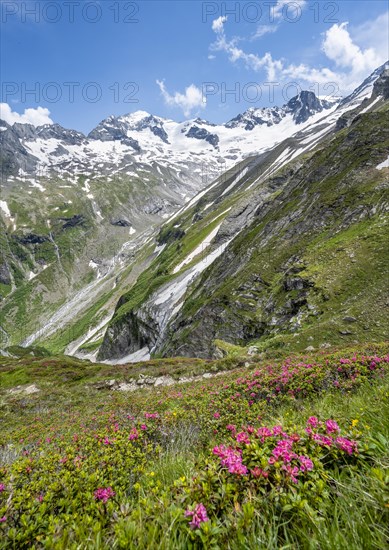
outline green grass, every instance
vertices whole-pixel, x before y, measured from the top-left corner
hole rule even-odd
[[[377,370],[369,370],[370,356],[386,357],[388,344],[369,344],[359,347],[288,356],[280,352],[269,352],[261,359],[250,357],[248,367],[243,366],[247,358],[228,358],[215,362],[175,358],[121,366],[100,365],[65,357],[33,357],[14,349],[17,358],[0,358],[0,482],[6,485],[0,495],[0,517],[7,517],[0,525],[0,548],[106,549],[117,548],[158,548],[162,549],[211,548],[239,549],[243,548],[382,549],[387,538],[388,496],[386,492],[389,436],[389,381],[386,362]],[[318,455],[308,484],[284,485],[279,497],[292,499],[292,507],[280,508],[277,493],[260,494],[247,480],[218,469],[212,447],[231,439],[226,424],[261,426],[281,425],[287,430],[303,434],[307,418],[336,419],[344,435],[358,440],[359,454],[352,459],[337,454],[326,466],[326,453]],[[224,373],[212,379],[127,393],[98,388],[97,382],[114,378],[121,380],[137,379],[139,374],[185,376],[218,370]],[[190,530],[184,511],[196,503],[198,490],[211,518],[199,531]],[[278,375],[288,362],[294,375],[280,395],[275,389]],[[263,393],[248,407],[250,397],[244,386],[250,379],[263,383]],[[97,488],[111,486],[117,495],[103,506],[92,496]],[[35,394],[10,393],[10,388],[34,384],[40,390]],[[135,423],[141,433],[134,443],[127,439]],[[159,413],[156,420],[146,419],[144,412]],[[219,490],[226,507],[217,508]],[[80,466],[72,467],[73,458],[81,457]],[[262,446],[257,443],[250,448],[260,454]],[[143,422],[149,427],[144,433],[140,427]],[[236,401],[229,399],[238,392],[240,396]],[[64,467],[58,460],[68,457]],[[336,388],[330,380],[341,381]],[[30,350],[37,355],[45,350]],[[292,388],[297,394],[290,398]]]

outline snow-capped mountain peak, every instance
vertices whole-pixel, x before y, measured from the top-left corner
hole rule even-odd
[[[384,71],[389,69],[389,60],[374,71],[363,81],[361,85],[356,88],[350,95],[341,100],[340,107],[347,105],[351,107],[355,107],[361,103],[364,99],[370,97],[372,93],[374,85],[376,81]]]
[[[139,110],[132,113],[129,113],[118,118],[122,121],[126,122],[129,124],[136,124],[143,120],[143,119],[147,118],[151,116],[151,114],[147,112],[142,110]],[[114,118],[116,117],[111,117]]]
[[[144,111],[136,111],[136,112],[116,117],[112,116],[102,121],[88,136],[88,138],[95,139],[100,139],[104,141],[126,139],[131,137],[136,141],[136,137],[130,136],[130,132],[140,132],[148,130],[164,142],[168,144],[168,137],[164,127],[165,120],[150,114]]]
[[[331,102],[316,97],[315,93],[311,91],[301,91],[298,95],[291,99],[284,108],[287,112],[291,112],[293,116],[293,120],[298,124],[304,123],[314,114],[322,112],[323,110],[331,108],[337,101]]]
[[[282,107],[277,106],[273,107],[258,108],[252,107],[241,113],[224,125],[228,128],[235,128],[240,127],[250,131],[259,125],[271,126],[275,124],[279,124],[287,115],[292,115],[293,120],[297,125],[304,123],[312,116],[325,110],[332,108],[335,104],[339,102],[339,99],[330,100],[319,98],[311,91],[302,91],[296,96],[289,100],[287,104]]]
[[[136,174],[138,170],[154,170],[159,174],[158,170],[174,172],[178,179],[197,191],[226,169],[250,155],[261,153],[300,131],[319,122],[330,129],[345,110],[352,109],[373,91],[374,84],[380,76],[385,65],[375,71],[346,100],[319,98],[311,91],[303,91],[282,106],[251,107],[225,124],[213,124],[201,118],[178,122],[160,117],[141,110],[119,116],[112,115],[103,120],[86,136],[74,130],[68,130],[57,124],[35,127],[27,124],[1,125],[0,137],[5,156],[10,160],[6,163],[9,175],[17,177],[20,171],[33,177],[37,170],[47,175],[52,173],[74,182],[78,175],[86,175],[93,179],[115,174]],[[161,183],[167,185],[169,181],[162,178]],[[342,113],[335,109],[341,106]]]
[[[271,126],[274,124],[278,124],[286,114],[283,110],[278,107],[258,108],[251,107],[243,113],[238,115],[225,124],[225,128],[243,128],[248,131],[252,130],[259,125],[264,125]]]

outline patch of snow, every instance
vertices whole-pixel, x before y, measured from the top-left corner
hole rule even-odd
[[[11,218],[11,213],[8,206],[6,201],[0,200],[0,208],[8,218]]]
[[[247,167],[243,169],[233,181],[223,192],[221,196],[223,196],[229,192],[230,190],[234,188],[237,183],[246,175],[248,171],[248,167]]]
[[[193,251],[178,265],[174,268],[173,273],[174,274],[178,273],[184,266],[190,263],[193,259],[204,251],[211,243],[214,238],[217,234],[221,226],[222,222],[217,225]]]
[[[89,329],[87,333],[82,337],[76,341],[71,343],[66,349],[66,355],[79,355],[75,352],[77,352],[82,345],[89,341],[93,342],[93,338],[97,339],[96,337],[104,327],[108,324],[112,317],[112,314],[105,317],[95,326]],[[97,351],[93,354],[97,356]],[[84,357],[82,354],[80,357]]]
[[[166,247],[166,243],[155,247],[154,253],[157,253],[155,254],[160,255],[165,248]]]
[[[359,113],[359,114],[363,114],[370,110],[381,98],[382,100],[382,96],[378,96],[374,101]]]
[[[381,170],[385,168],[389,168],[389,155],[388,158],[384,161],[378,165],[377,164],[376,169]]]
[[[86,193],[90,193],[90,187],[89,183],[90,179],[86,179],[84,183],[84,185],[83,189]],[[88,195],[87,195],[88,197],[90,196]]]
[[[180,277],[170,283],[164,288],[156,293],[155,297],[150,300],[157,305],[161,305],[166,303],[173,304],[177,304],[183,297],[190,282],[200,274],[220,256],[228,245],[233,240],[231,239],[224,243],[217,248],[200,261],[197,264],[187,271],[184,277]]]
[[[109,360],[103,361],[103,363],[114,365],[122,365],[128,363],[134,363],[144,361],[150,361],[150,351],[148,347],[145,347],[124,357],[119,359]]]
[[[34,179],[30,179],[28,180],[31,186],[37,188],[42,192],[46,191],[46,189],[38,182]]]

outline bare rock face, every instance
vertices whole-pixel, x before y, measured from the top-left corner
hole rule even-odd
[[[374,94],[373,95],[377,97],[382,96],[385,100],[389,99],[389,68],[385,68],[382,72],[377,80],[375,81],[373,90]]]
[[[4,262],[0,264],[0,283],[7,285],[11,284],[11,277],[8,265],[6,262]]]
[[[252,356],[258,354],[259,351],[257,347],[255,346],[251,346],[248,348],[247,355]]]
[[[202,140],[204,140],[209,143],[214,147],[216,148],[219,142],[219,137],[215,134],[213,134],[208,131],[204,128],[198,128],[200,127],[194,125],[190,128],[186,134],[187,137]]]
[[[291,99],[287,104],[287,109],[293,113],[293,118],[297,125],[306,122],[311,115],[321,112],[326,108],[328,108],[333,105],[327,102],[322,102],[313,92],[309,91],[302,91],[299,95]]]
[[[117,219],[111,221],[111,225],[121,227],[131,227],[131,223],[128,220],[124,219]]]
[[[18,386],[14,388],[9,389],[8,392],[13,395],[23,394],[24,395],[29,395],[34,394],[39,392],[41,390],[34,384],[30,385],[24,386]]]

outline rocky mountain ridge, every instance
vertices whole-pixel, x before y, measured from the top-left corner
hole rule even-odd
[[[3,186],[0,204],[2,233],[1,237],[0,288],[2,317],[1,332],[7,342],[41,343],[53,350],[72,354],[96,352],[102,343],[106,328],[115,326],[115,309],[130,308],[128,300],[119,297],[133,289],[139,292],[133,310],[149,300],[152,313],[142,316],[146,339],[139,330],[139,343],[134,346],[124,339],[122,347],[108,346],[106,337],[100,354],[111,361],[133,353],[139,358],[160,350],[169,354],[167,343],[173,321],[185,303],[188,289],[219,262],[238,235],[253,223],[260,204],[274,201],[283,191],[284,178],[278,172],[300,161],[337,132],[349,127],[365,112],[382,108],[387,85],[382,71],[340,105],[327,106],[309,93],[294,99],[278,122],[267,125],[263,111],[249,110],[232,129],[211,124],[199,118],[179,124],[144,113],[109,118],[99,128],[96,140],[54,125],[36,128],[23,125],[1,125],[0,137],[11,152],[11,165],[21,157],[27,167],[34,153],[45,157],[47,164],[40,162],[41,172],[23,171],[16,176],[10,175],[8,158],[2,157]],[[225,135],[238,135],[229,145]],[[308,117],[297,125],[294,117]],[[253,129],[245,129],[251,116]],[[131,141],[136,139],[140,153]],[[148,283],[143,290],[142,276]],[[30,152],[22,146],[29,142]]]
[[[206,155],[204,162],[215,163],[215,156],[222,154],[232,154],[231,161],[235,161],[255,150],[252,143],[236,146],[235,142],[245,140],[244,131],[252,131],[263,124],[268,127],[280,124],[285,118],[298,126],[305,123],[313,116],[335,106],[338,100],[327,101],[317,98],[313,92],[303,91],[281,108],[251,108],[225,124],[216,125],[200,119],[196,119],[179,123],[141,111],[117,117],[111,116],[104,120],[86,136],[77,131],[66,129],[57,124],[35,127],[31,125],[15,123],[11,126],[2,120],[0,124],[3,155],[3,176],[34,175],[37,171],[47,174],[56,173],[65,178],[84,173],[86,169],[93,170],[94,174],[106,174],[107,166],[111,166],[113,159],[120,173],[126,170],[128,163],[135,165],[150,164],[151,154],[153,159],[164,162],[168,158],[171,165],[183,172],[190,170],[196,162],[195,155]],[[275,136],[268,140],[267,146],[271,146],[281,136]],[[290,123],[287,128],[283,128],[283,133],[296,131]],[[208,166],[211,176],[219,173]],[[194,137],[198,143],[186,141]]]

